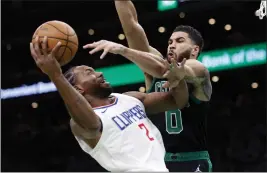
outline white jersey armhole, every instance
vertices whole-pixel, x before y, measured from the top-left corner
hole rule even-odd
[[[102,145],[103,139],[105,139],[105,134],[106,136],[105,131],[106,131],[105,124],[104,124],[102,119],[99,115],[99,117],[101,121],[102,126],[102,130],[101,135],[99,140],[94,148],[92,148],[82,139],[84,138],[74,135],[74,136],[80,145],[80,146],[84,152],[85,151],[87,153],[91,154],[92,155],[100,149]],[[86,134],[82,135],[84,136],[85,135],[86,137]],[[96,113],[97,115],[97,112]]]

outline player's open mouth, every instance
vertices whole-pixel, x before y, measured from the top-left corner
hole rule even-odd
[[[173,51],[174,50],[169,50],[168,54],[166,54],[170,57],[173,57],[175,55]]]
[[[174,57],[174,53],[173,52],[169,52],[167,55],[167,59],[170,63],[172,57],[173,59]]]
[[[109,82],[107,82],[105,78],[101,77],[99,80],[99,82],[101,85],[104,84],[108,84],[109,86]]]

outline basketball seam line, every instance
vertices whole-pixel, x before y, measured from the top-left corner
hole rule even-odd
[[[69,36],[73,36],[77,34],[75,33],[72,35],[67,34],[60,30],[55,26],[49,23],[45,23],[53,27],[63,34]]]
[[[73,54],[72,49],[67,46],[65,47],[68,48],[70,51],[72,56]]]
[[[66,49],[68,49],[71,53],[72,56],[73,54],[73,52],[71,48],[66,45],[65,48]],[[72,58],[70,59],[73,59],[73,55]]]
[[[63,38],[52,37],[48,36],[48,38],[56,39],[60,40],[67,41],[77,46],[78,48],[78,45],[74,42],[70,40],[62,39]],[[39,36],[39,38],[44,38],[44,36]],[[36,37],[31,38],[34,40]],[[36,35],[38,35],[37,33]]]
[[[60,46],[63,47],[68,48],[68,49],[71,53],[72,54],[73,54],[71,48],[70,48],[67,46]],[[59,58],[58,62],[60,60]]]
[[[64,56],[64,54],[66,50],[67,44],[68,46],[69,35],[67,35],[67,39],[65,48],[60,58],[59,59],[59,63],[61,61],[63,56]],[[63,57],[63,63],[64,65],[65,60]],[[65,28],[67,29],[67,34],[69,32],[68,29],[69,28]],[[71,54],[71,56],[72,56],[72,55]]]

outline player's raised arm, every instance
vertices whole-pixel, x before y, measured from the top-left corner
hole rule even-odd
[[[47,38],[46,36],[42,44],[39,41],[37,35],[35,44],[30,44],[31,54],[35,61],[38,67],[46,74],[47,74],[50,79],[55,85],[60,94],[64,101],[72,117],[77,124],[84,129],[90,131],[97,131],[101,127],[101,123],[98,117],[94,112],[92,108],[88,102],[68,81],[63,75],[59,64],[55,58],[55,56],[60,47],[60,43],[53,49],[51,53],[48,53],[47,48]],[[39,44],[41,44],[43,48],[39,48]]]
[[[138,22],[137,13],[133,3],[129,0],[125,1],[118,1],[116,0],[115,2],[115,6],[121,23],[123,30],[126,36],[126,37],[129,47],[135,49],[147,52],[149,52],[149,43],[147,37],[143,28],[142,27]]]
[[[119,1],[115,0],[115,4],[118,15],[125,35],[129,46],[130,48],[142,51],[149,52],[161,58],[163,57],[159,51],[149,45],[149,41],[148,40],[145,32],[142,26],[139,24],[136,10],[134,5],[131,0],[123,1]],[[155,77],[162,75],[163,74],[158,73],[157,70],[153,73],[150,72],[154,70],[141,69],[144,71],[146,80],[146,87],[149,88],[152,81],[152,78]],[[156,70],[161,67],[156,62],[153,66]],[[140,68],[140,63],[144,63],[142,62],[133,62],[136,63]],[[160,59],[155,59],[159,60],[160,63]]]

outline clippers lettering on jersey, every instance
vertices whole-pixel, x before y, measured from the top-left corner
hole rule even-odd
[[[114,117],[112,117],[113,122],[115,122],[118,127],[122,130],[126,129],[124,128],[128,126],[124,126],[121,120],[116,116]]]
[[[119,115],[112,117],[113,122],[115,123],[120,130],[124,130],[126,128],[134,122],[138,122],[137,121],[148,117],[146,115],[145,113],[139,105],[137,105],[124,112]]]
[[[131,109],[127,111],[126,110],[126,115],[127,113],[130,118],[130,120],[131,118],[133,122],[134,121],[138,120],[138,116],[137,118],[136,116],[131,110]]]
[[[138,113],[144,117],[145,118],[147,118],[146,114],[138,104],[135,108],[138,112]]]
[[[131,118],[131,114],[128,114],[128,112],[124,112],[120,115],[123,116],[127,121],[128,119],[128,121],[131,125],[132,121],[129,119]]]

